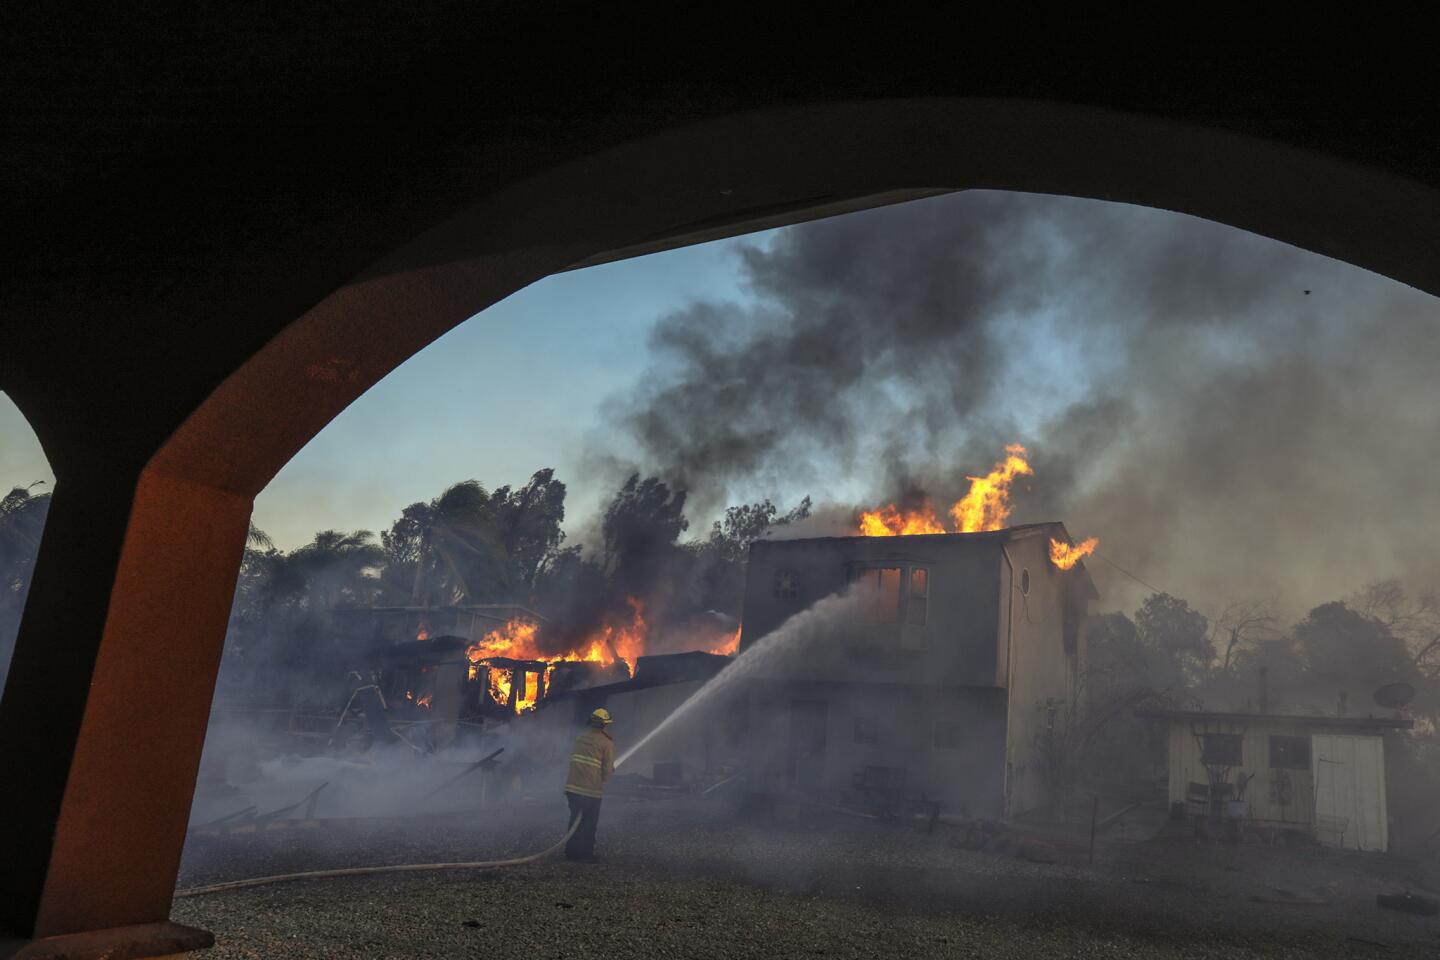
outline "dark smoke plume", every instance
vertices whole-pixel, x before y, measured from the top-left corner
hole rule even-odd
[[[749,496],[807,492],[851,506],[925,493],[944,503],[964,492],[966,474],[986,471],[1009,441],[1027,444],[1037,473],[1016,494],[1015,522],[1062,518],[1076,535],[1100,535],[1103,553],[1157,585],[1205,603],[1269,593],[1297,611],[1387,574],[1432,586],[1439,571],[1428,538],[1440,515],[1430,471],[1440,450],[1439,311],[1433,298],[1347,265],[1211,222],[1144,208],[1059,197],[969,191],[789,228],[741,253],[750,297],[745,303],[700,302],[659,320],[652,337],[654,365],[636,393],[615,403],[616,414],[641,451],[640,465],[688,491],[697,513]],[[1129,606],[1137,588],[1095,562],[1115,603]]]

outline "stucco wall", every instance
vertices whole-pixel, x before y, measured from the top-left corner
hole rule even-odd
[[[801,793],[854,804],[863,800],[855,789],[855,777],[870,766],[904,769],[906,797],[939,801],[943,812],[986,817],[1000,817],[1002,807],[1005,698],[1002,691],[986,688],[947,688],[870,684],[760,682],[753,686],[751,751],[746,775],[757,790],[781,793]],[[938,736],[940,724],[952,724],[958,739]],[[869,727],[863,735],[857,721]]]
[[[847,587],[850,566],[861,564],[921,565],[930,571],[928,609],[924,624],[909,624],[902,608],[901,623],[855,629],[848,624],[846,641],[817,652],[804,666],[805,679],[838,682],[909,683],[936,686],[988,686],[994,684],[996,652],[992,640],[997,629],[998,543],[995,539],[964,539],[944,536],[870,537],[757,542],[750,551],[743,622],[742,649],[746,649],[792,616]],[[784,572],[794,577],[795,597],[776,596],[776,577]]]
[[[1002,603],[1010,630],[998,632],[997,680],[1007,687],[1009,694],[1006,754],[1008,813],[1015,814],[1041,806],[1047,801],[1047,787],[1040,759],[1040,739],[1052,725],[1061,725],[1074,696],[1078,655],[1069,655],[1063,647],[1068,581],[1079,574],[1074,571],[1059,571],[1049,560],[1048,536],[1036,535],[1008,542],[1009,564],[1002,557],[999,564],[1003,586]],[[1028,570],[1028,591],[1024,588]]]

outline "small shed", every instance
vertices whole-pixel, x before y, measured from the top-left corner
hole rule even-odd
[[[1187,812],[1192,817],[1245,822],[1261,828],[1301,829],[1327,844],[1354,850],[1386,851],[1389,839],[1384,757],[1385,734],[1412,727],[1406,718],[1289,715],[1206,711],[1139,710],[1137,716],[1168,724],[1168,792],[1172,810]]]

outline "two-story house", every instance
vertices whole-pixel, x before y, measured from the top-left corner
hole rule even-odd
[[[752,752],[750,776],[753,789],[836,798],[883,784],[937,802],[948,812],[987,817],[1011,816],[1043,804],[1046,796],[1042,740],[1079,693],[1089,603],[1099,597],[1082,563],[1062,571],[1050,560],[1050,538],[1070,543],[1062,523],[1041,523],[984,533],[759,541],[750,549],[741,654],[792,616],[849,587],[858,594],[857,618],[831,643],[809,652],[803,664],[747,677],[746,707]]]

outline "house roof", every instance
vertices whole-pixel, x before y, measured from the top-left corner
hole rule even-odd
[[[732,662],[734,657],[698,651],[691,651],[674,654],[647,655],[638,657],[635,676],[630,679],[607,684],[565,690],[547,699],[546,703],[569,699],[603,698],[608,695],[684,682],[706,682]]]
[[[1351,717],[1243,712],[1136,709],[1135,716],[1144,719],[1161,719],[1178,722],[1262,722],[1291,724],[1326,729],[1372,730],[1393,729],[1409,729],[1413,727],[1413,720],[1402,717]]]
[[[763,539],[753,542],[752,547],[780,548],[823,543],[843,544],[878,541],[895,541],[896,545],[909,544],[1003,543],[1047,535],[1069,542],[1074,542],[1062,521],[1045,521],[1035,523],[1019,524],[992,531],[964,533],[918,534],[889,537],[850,536],[771,539]],[[1098,599],[1099,595],[1084,563],[1081,559],[1069,571],[1077,574],[1072,581],[1081,585],[1091,599]]]

